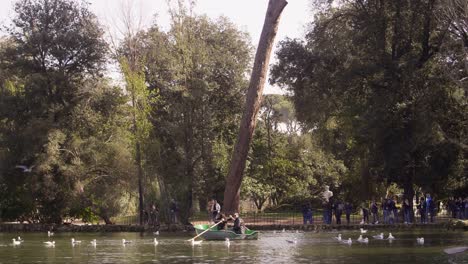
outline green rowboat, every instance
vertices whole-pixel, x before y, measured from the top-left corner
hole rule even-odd
[[[206,240],[226,240],[224,239],[228,238],[231,240],[242,240],[244,239],[249,240],[254,239],[258,239],[258,234],[259,232],[251,230],[245,227],[244,234],[237,234],[230,228],[229,228],[225,230],[218,230],[217,227],[213,227],[212,229],[202,234],[203,239]],[[196,231],[197,235],[205,231],[210,228],[210,225],[205,224],[201,224],[199,225],[195,225],[194,227]]]

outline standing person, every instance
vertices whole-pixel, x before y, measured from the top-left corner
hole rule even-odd
[[[371,204],[371,212],[373,220],[373,224],[377,224],[379,223],[378,218],[378,208],[377,204],[374,199]]]
[[[404,222],[405,224],[409,224],[411,223],[410,210],[409,200],[407,199],[405,199],[402,206],[404,218]]]
[[[303,220],[303,224],[306,225],[307,223],[311,224],[313,223],[312,216],[312,210],[310,206],[310,204],[304,204],[302,207]]]
[[[424,197],[421,197],[419,203],[417,207],[419,214],[420,212],[421,223],[426,223],[426,205]]]
[[[433,223],[434,222],[435,208],[435,204],[430,194],[428,192],[426,195],[426,221],[429,222]]]
[[[398,211],[397,200],[398,202],[397,196],[394,196],[394,199],[392,199],[392,210],[395,222],[395,223],[399,223]]]
[[[323,216],[323,220],[325,224],[331,224],[332,212],[332,207],[330,199],[333,195],[333,192],[330,191],[328,185],[325,185],[324,188],[324,193],[323,191],[322,196]]]
[[[351,204],[348,202],[346,202],[344,210],[345,210],[347,225],[351,224],[350,223],[350,216],[352,212],[353,208]]]
[[[343,205],[340,201],[337,201],[335,204],[335,210],[334,210],[335,212],[336,224],[340,225],[341,223],[341,217],[343,210],[344,206]]]
[[[178,207],[177,202],[173,199],[171,199],[170,207],[171,223],[176,224],[178,221]]]
[[[368,224],[369,220],[369,209],[367,208],[367,204],[364,202],[363,201],[361,208],[362,208],[362,212],[363,218],[361,224]]]
[[[388,210],[388,202],[387,198],[384,198],[382,202],[383,219],[384,223],[384,224],[388,224],[389,220],[388,217],[389,219]]]
[[[219,214],[221,210],[221,206],[220,205],[217,201],[216,198],[213,198],[212,201],[211,213],[213,222],[215,222],[215,218],[216,219],[218,214]]]
[[[392,198],[388,198],[390,199],[387,199],[387,210],[388,220],[389,224],[394,224],[394,216],[392,212],[393,212],[395,205],[395,203]]]
[[[450,212],[452,216],[452,218],[456,218],[456,205],[455,200],[453,197],[448,200],[448,207]]]
[[[468,197],[465,197],[464,208],[465,206],[465,219],[468,219]]]
[[[159,211],[155,204],[152,204],[150,211],[150,225],[154,226],[152,227],[159,226]]]

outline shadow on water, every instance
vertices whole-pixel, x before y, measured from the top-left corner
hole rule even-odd
[[[190,234],[167,234],[163,233],[157,237],[159,244],[155,246],[153,242],[154,235],[146,233],[60,233],[49,239],[46,234],[38,233],[20,234],[24,241],[20,246],[13,246],[11,240],[15,236],[10,233],[0,233],[0,263],[140,263],[300,263],[433,263],[468,263],[468,252],[450,255],[444,253],[442,249],[468,244],[468,232],[437,230],[429,230],[391,231],[396,240],[378,240],[371,237],[381,232],[388,236],[388,230],[372,230],[362,236],[370,238],[368,244],[358,243],[359,231],[341,231],[343,239],[352,238],[352,245],[347,245],[332,238],[337,236],[338,232],[320,233],[308,233],[291,231],[283,232],[262,232],[258,240],[246,241],[231,241],[229,248],[224,241],[205,241],[200,245],[191,245],[187,240]],[[53,239],[56,243],[55,247],[47,247],[42,243]],[[72,236],[83,243],[73,246],[71,242]],[[416,237],[424,237],[424,245],[417,244]],[[94,238],[97,242],[96,248],[90,243]],[[128,244],[121,243],[123,238],[132,242]]]

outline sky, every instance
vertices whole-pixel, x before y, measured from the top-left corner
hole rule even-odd
[[[227,17],[242,30],[249,33],[252,40],[252,44],[256,47],[258,43],[261,32],[266,11],[268,4],[268,0],[197,0],[194,11],[198,14],[205,14],[210,17],[215,18],[222,15]],[[312,11],[310,7],[311,0],[288,0],[288,4],[283,11],[280,22],[277,36],[275,40],[275,46],[281,40],[287,37],[294,38],[300,38],[304,35],[306,23],[310,22],[312,17]],[[141,14],[143,18],[143,25],[147,26],[155,22],[164,30],[167,30],[169,26],[169,20],[167,0],[132,0],[137,13]],[[97,15],[101,22],[110,31],[118,32],[118,23],[114,22],[118,19],[121,6],[130,0],[87,0],[90,4],[90,9]],[[16,0],[0,0],[0,25],[9,25],[9,20],[13,15],[12,7]],[[280,89],[266,84],[265,93],[283,93]],[[272,57],[270,63],[274,61]]]

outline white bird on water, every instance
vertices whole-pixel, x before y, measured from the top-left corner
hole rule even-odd
[[[383,233],[379,233],[381,234],[375,235],[372,237],[375,239],[380,239],[380,240],[384,239],[384,237]]]
[[[72,245],[76,245],[81,244],[82,241],[78,241],[73,238],[71,238],[71,241]]]
[[[229,238],[226,238],[225,241],[226,246],[229,247],[230,247],[230,242]]]
[[[360,229],[361,234],[363,234],[367,233],[368,230],[363,230],[365,229],[361,228]]]
[[[132,243],[130,242],[132,241],[128,241],[124,239],[122,239],[122,244],[125,245]]]
[[[42,242],[47,246],[49,246],[54,247],[55,245],[55,241],[45,241],[47,242]]]
[[[350,238],[347,239],[349,240],[342,240],[341,242],[348,245],[352,245],[352,239]]]
[[[202,240],[197,241],[193,239],[191,241],[192,246],[197,245],[202,245],[200,244],[204,241]]]
[[[357,240],[358,242],[363,243],[368,243],[369,239],[367,238],[363,238],[361,234]]]
[[[48,231],[48,237],[50,237],[54,235],[54,233],[50,231]]]
[[[152,233],[155,235],[159,235],[160,234],[159,231],[159,230],[155,232]]]
[[[159,243],[156,238],[154,238],[153,243],[155,246],[159,244]]]
[[[424,243],[424,238],[422,237],[420,238],[416,238],[418,244],[423,245]]]
[[[93,247],[96,247],[97,243],[96,239],[94,239],[90,242]]]
[[[283,234],[285,232],[285,228],[283,228],[282,230]]]
[[[34,167],[34,165],[30,167],[28,167],[24,165],[18,165],[14,167],[17,168],[24,170],[22,171],[26,173],[32,172],[32,170]]]
[[[338,236],[333,238],[337,240],[340,241],[342,240],[341,234],[337,234],[339,235]]]
[[[389,233],[388,238],[386,239],[390,240],[394,240],[396,238],[391,234],[393,233]]]
[[[12,240],[13,241],[13,245],[20,245],[21,243],[21,241],[17,241],[14,237]]]

